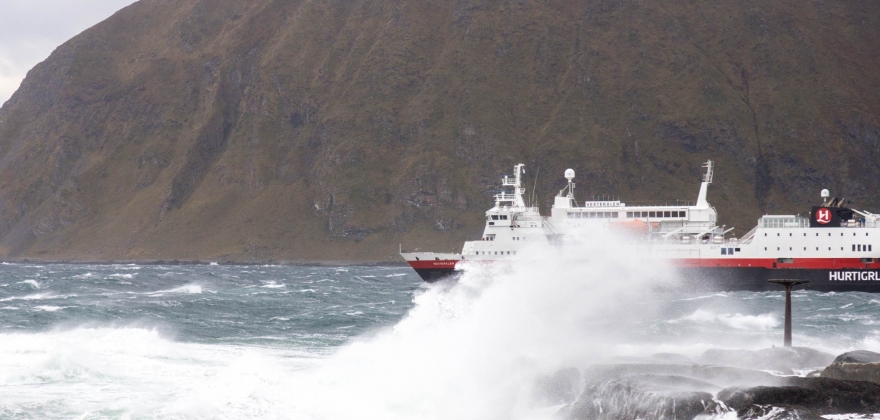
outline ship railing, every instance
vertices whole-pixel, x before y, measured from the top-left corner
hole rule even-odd
[[[628,207],[690,207],[694,206],[694,202],[690,200],[659,200],[637,201],[633,201],[627,200],[625,205]],[[618,201],[620,200],[602,199],[604,197],[599,197],[599,199],[589,200],[589,202],[612,201]]]
[[[497,201],[515,201],[516,199],[516,194],[510,193],[500,193],[495,195],[496,202]]]
[[[757,231],[758,226],[753,227],[749,232],[744,235],[741,241],[741,243],[750,243],[754,237]]]

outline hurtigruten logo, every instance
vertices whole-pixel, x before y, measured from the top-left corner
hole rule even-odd
[[[815,218],[816,221],[821,224],[827,224],[831,222],[832,218],[831,211],[827,208],[821,208],[816,211]]]
[[[880,281],[880,273],[873,271],[836,271],[838,272],[831,271],[829,274],[829,281]]]

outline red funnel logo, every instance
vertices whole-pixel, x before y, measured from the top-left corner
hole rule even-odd
[[[827,224],[831,222],[832,216],[831,211],[826,208],[821,208],[816,211],[815,220],[820,224]]]

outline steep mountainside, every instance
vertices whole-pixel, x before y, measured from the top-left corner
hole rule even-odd
[[[626,201],[696,197],[701,161],[717,160],[716,182],[709,194],[723,221],[743,235],[762,212],[803,212],[823,187],[856,200],[858,206],[880,210],[880,1],[707,1],[397,0],[141,0],[67,42],[33,70],[0,113],[0,257],[56,259],[396,260],[396,247],[453,250],[465,239],[478,236],[499,177],[518,162],[526,163],[543,211],[562,184],[563,169],[575,168],[580,198],[601,194],[618,194]]]

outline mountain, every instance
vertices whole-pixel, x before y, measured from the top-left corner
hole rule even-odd
[[[718,168],[709,196],[723,222],[743,235],[763,212],[805,213],[824,187],[864,208],[880,210],[880,3],[873,1],[707,1],[353,0],[141,0],[68,41],[28,73],[19,90],[0,109],[0,258],[59,260],[186,259],[252,261],[397,261],[398,243],[407,249],[457,250],[464,239],[478,237],[501,175],[523,161],[537,201],[546,213],[553,195],[562,188],[564,168],[576,169],[578,198],[616,194],[626,201],[696,198],[702,162],[715,159]]]

